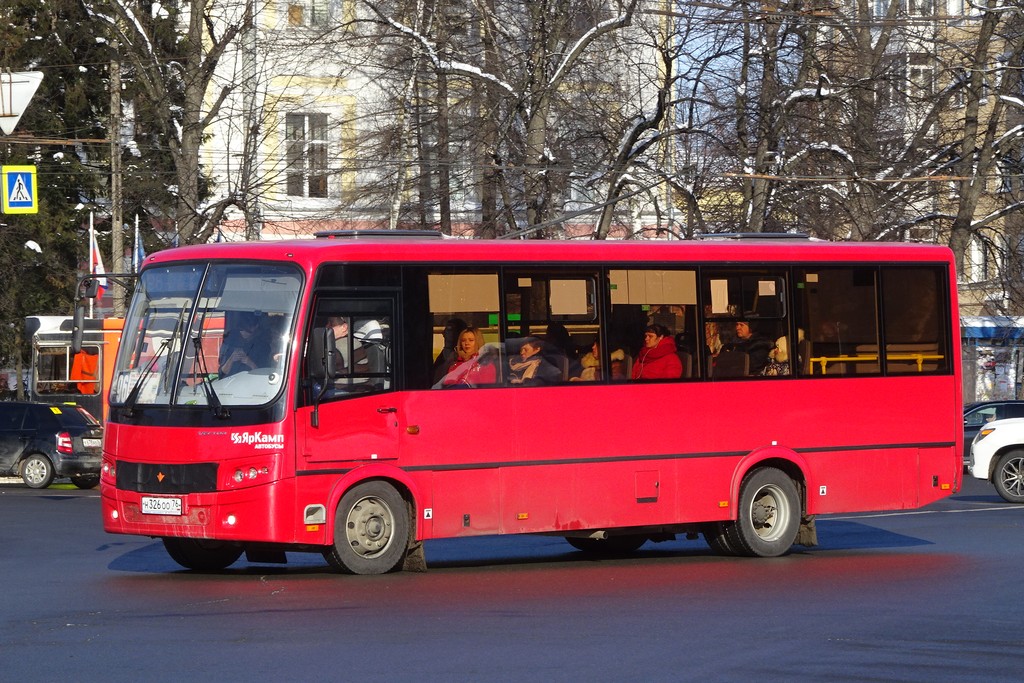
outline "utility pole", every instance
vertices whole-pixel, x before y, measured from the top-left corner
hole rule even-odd
[[[111,177],[110,182],[112,257],[109,262],[112,272],[120,272],[123,252],[122,168],[121,159],[121,79],[119,57],[119,44],[116,40],[112,42],[114,53],[110,66],[110,169]],[[125,313],[125,290],[121,287],[116,285],[113,289],[114,317],[123,317]]]

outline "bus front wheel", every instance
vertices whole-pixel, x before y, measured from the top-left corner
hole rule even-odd
[[[365,575],[382,574],[392,571],[401,565],[408,547],[410,528],[407,504],[398,491],[388,483],[381,481],[368,481],[353,488],[342,497],[336,511],[334,529],[334,543],[324,553],[325,558],[335,568],[345,573]]]
[[[217,571],[225,569],[239,559],[243,551],[240,545],[224,541],[170,537],[166,537],[162,540],[166,550],[172,559],[186,569],[201,571]]]
[[[737,520],[729,526],[726,534],[728,546],[744,555],[762,557],[777,557],[787,552],[796,540],[800,521],[800,501],[798,492],[793,480],[782,471],[773,467],[763,467],[748,474],[741,487]]]

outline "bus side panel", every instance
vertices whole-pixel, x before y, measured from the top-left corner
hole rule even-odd
[[[432,501],[430,510],[431,537],[452,537],[494,534],[501,532],[498,510],[499,492],[499,470],[494,468],[471,470],[435,471],[432,475]]]
[[[814,471],[819,474],[807,488],[807,505],[809,514],[821,514],[862,510],[900,509],[917,507],[918,494],[916,490],[918,463],[915,447],[882,451],[858,450],[823,452],[808,455]]]

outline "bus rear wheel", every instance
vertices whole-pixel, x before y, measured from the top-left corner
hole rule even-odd
[[[566,537],[566,541],[574,548],[583,552],[594,555],[609,556],[628,555],[638,550],[649,538],[644,535],[628,534],[630,535],[614,535],[603,539],[593,538]]]
[[[739,554],[760,557],[776,557],[785,554],[792,546],[799,530],[800,516],[800,500],[796,486],[792,479],[782,471],[773,467],[763,467],[748,474],[741,485],[738,516],[735,522],[727,524],[726,537],[727,545]]]
[[[731,546],[728,537],[731,529],[735,524],[735,522],[714,522],[706,525],[702,532],[708,545],[719,555],[728,556],[735,556],[739,554],[736,549]]]
[[[162,539],[166,550],[172,559],[180,565],[188,569],[200,571],[216,571],[225,569],[239,559],[243,551],[240,545],[228,542],[215,540],[166,537]]]
[[[992,480],[997,492],[1005,501],[1016,504],[1024,503],[1024,450],[1015,450],[1002,455],[999,459],[993,474]]]
[[[394,570],[400,566],[406,554],[410,533],[410,523],[406,501],[394,487],[384,481],[369,481],[354,487],[341,498],[336,511],[334,529],[334,544],[324,551],[324,556],[333,567],[345,573],[365,575],[383,574]]]

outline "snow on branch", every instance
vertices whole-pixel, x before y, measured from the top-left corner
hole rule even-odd
[[[1015,202],[1000,208],[992,212],[985,216],[971,222],[971,228],[973,229],[985,227],[996,220],[1010,214],[1021,211],[1024,207],[1024,202]]]
[[[390,16],[380,15],[387,23],[401,33],[411,38],[420,44],[425,54],[438,70],[452,74],[460,74],[490,82],[500,87],[513,96],[516,92],[510,84],[495,76],[471,64],[442,59],[437,52],[435,43],[414,29],[396,20]]]
[[[600,22],[583,34],[567,52],[550,79],[549,85],[557,87],[566,72],[573,64],[578,57],[587,47],[591,42],[601,35],[631,24],[633,12],[637,1],[633,0],[623,14]]]

